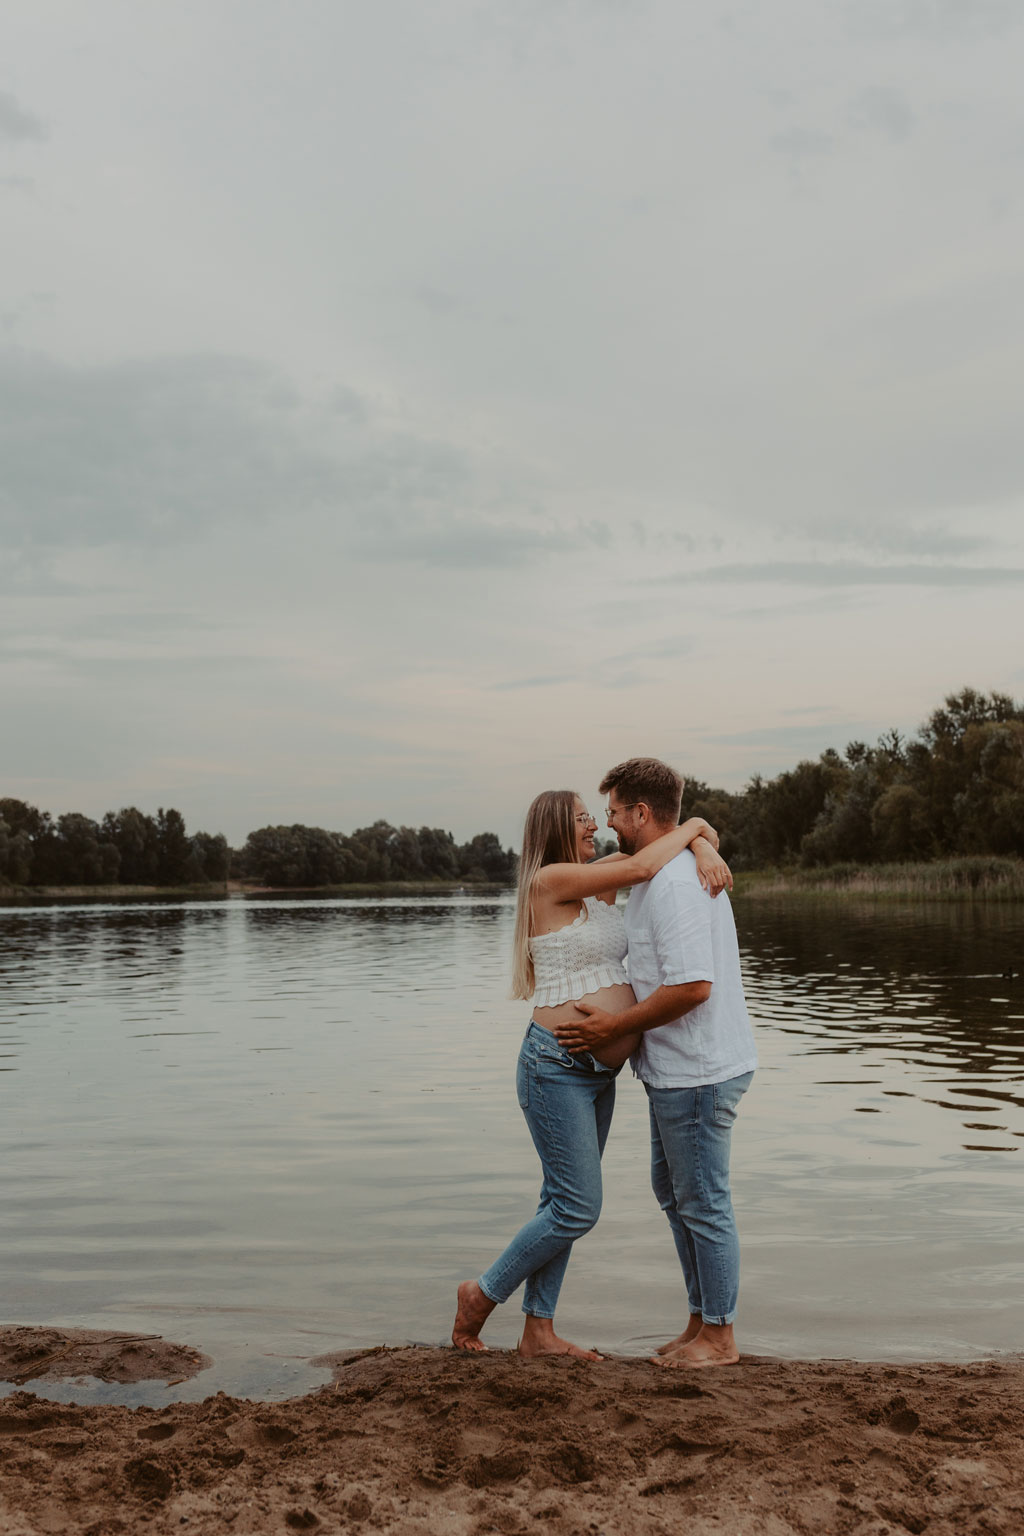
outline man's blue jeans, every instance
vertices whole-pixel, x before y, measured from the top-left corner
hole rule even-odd
[[[684,1276],[691,1315],[699,1313],[708,1324],[725,1325],[735,1320],[739,1286],[739,1246],[729,1184],[730,1142],[739,1102],[753,1078],[752,1072],[721,1083],[693,1088],[655,1088],[645,1085],[649,1100],[652,1152],[651,1180],[656,1199],[669,1220]]]
[[[482,1291],[495,1302],[505,1302],[525,1280],[524,1313],[541,1318],[552,1318],[574,1241],[590,1230],[598,1220],[602,1199],[601,1161],[614,1107],[616,1070],[597,1063],[589,1053],[569,1055],[550,1032],[531,1022],[524,1039],[517,1067],[517,1095],[542,1164],[543,1181],[536,1215],[522,1227],[502,1254],[478,1280]]]

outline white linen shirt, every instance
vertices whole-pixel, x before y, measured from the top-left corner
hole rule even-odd
[[[687,849],[666,865],[653,879],[632,889],[625,910],[630,981],[638,1001],[643,1001],[661,986],[706,981],[712,983],[711,997],[682,1017],[645,1032],[632,1059],[633,1071],[652,1088],[694,1087],[720,1083],[754,1070],[758,1060],[743,990],[735,925],[728,897],[724,892],[713,900],[700,885],[694,855]]]

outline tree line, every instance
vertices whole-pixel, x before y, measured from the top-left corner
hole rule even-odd
[[[683,815],[702,814],[721,832],[723,852],[735,869],[922,861],[959,854],[1024,855],[1024,706],[1006,695],[964,688],[932,713],[913,739],[888,730],[873,747],[855,740],[841,753],[831,748],[768,781],[758,774],[737,794],[691,778],[685,790]],[[159,809],[154,818],[132,807],[108,813],[100,823],[76,812],[54,817],[19,800],[0,798],[0,883],[22,887],[126,885],[173,887],[225,882],[229,877],[289,889],[394,881],[512,882],[517,858],[489,831],[458,845],[450,832],[437,828],[394,826],[383,820],[349,834],[300,825],[264,827],[249,834],[242,849],[232,851],[222,834],[188,833],[180,811]]]
[[[720,831],[723,854],[736,870],[799,864],[805,867],[919,861],[962,854],[1024,855],[1024,705],[1001,693],[983,694],[969,687],[947,697],[912,738],[887,730],[873,747],[861,741],[850,742],[842,754],[831,748],[768,781],[756,774],[741,792],[734,794],[691,779],[684,794],[684,814],[702,814]]]
[[[513,849],[504,849],[493,832],[479,833],[466,843],[456,844],[452,833],[439,828],[396,826],[380,819],[371,826],[348,835],[300,825],[267,827],[250,833],[242,850],[232,860],[233,872],[239,878],[255,880],[266,885],[296,888],[355,883],[380,883],[390,881],[458,880],[473,883],[508,883],[515,879],[517,860]]]
[[[133,885],[175,887],[221,883],[230,878],[292,889],[345,884],[393,881],[456,880],[472,883],[508,883],[515,878],[516,856],[492,832],[481,833],[461,845],[444,829],[396,827],[383,820],[349,835],[301,825],[266,827],[250,833],[242,849],[232,850],[223,835],[189,831],[179,810],[160,808],[154,818],[133,807],[107,813],[100,823],[77,812],[54,817],[20,800],[0,797],[0,883],[21,887]]]

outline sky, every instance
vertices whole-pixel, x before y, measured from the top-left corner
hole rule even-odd
[[[297,821],[347,832],[378,819],[518,839],[526,804],[542,788],[575,787],[596,810],[601,773],[626,756],[649,753],[727,789],[893,727],[911,733],[955,689],[1024,693],[1024,431],[1024,12],[1015,0],[737,0],[148,0],[5,0],[0,23],[0,791],[57,812],[176,805],[190,826],[241,840],[256,826]]]

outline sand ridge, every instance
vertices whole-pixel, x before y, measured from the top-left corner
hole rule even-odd
[[[738,1366],[716,1372],[672,1373],[631,1358],[593,1364],[565,1358],[525,1362],[504,1351],[468,1357],[448,1349],[382,1349],[334,1357],[335,1382],[305,1397],[269,1404],[218,1396],[156,1410],[56,1405],[23,1390],[0,1402],[0,1529],[8,1536],[68,1530],[103,1536],[144,1528],[153,1532],[381,1531],[400,1536],[481,1536],[492,1531],[517,1536],[550,1528],[567,1536],[696,1532],[878,1536],[959,1536],[966,1531],[1018,1536],[1024,1525],[1024,1361],[1019,1357],[967,1365],[888,1365],[744,1358]]]
[[[192,1347],[167,1342],[160,1335],[48,1327],[8,1325],[0,1328],[0,1380],[20,1385],[32,1381],[44,1382],[90,1376],[103,1381],[125,1384],[146,1380],[163,1380],[172,1385],[190,1378],[213,1363],[209,1358]]]

